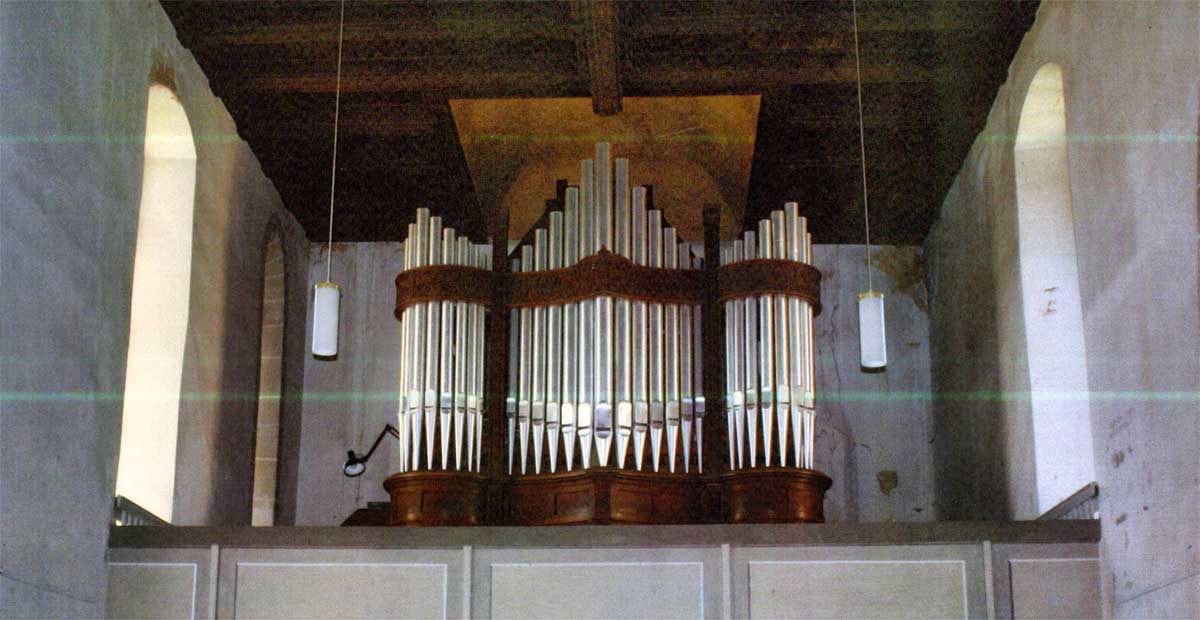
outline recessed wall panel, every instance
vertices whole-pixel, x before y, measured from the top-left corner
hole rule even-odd
[[[1013,614],[1014,620],[1033,619],[1043,620],[1101,618],[1099,572],[1099,560],[1086,558],[1074,559],[1047,559],[1032,559],[1010,560]]]
[[[110,562],[108,571],[107,619],[139,619],[144,618],[192,620],[195,616],[195,601],[197,574],[197,565],[192,563],[152,562]]]
[[[535,563],[491,564],[491,616],[493,620],[508,619],[571,618],[600,620],[614,618],[660,618],[699,619],[704,617],[704,568],[701,562],[582,562],[578,563]]]
[[[841,560],[835,561],[749,561],[749,610],[751,619],[762,620],[779,618],[798,619],[806,618],[821,619],[949,618],[967,618],[967,600],[964,562],[956,560]]]
[[[242,562],[237,564],[235,617],[241,619],[295,619],[410,618],[441,619],[446,617],[448,567],[444,564],[365,563],[266,563]]]

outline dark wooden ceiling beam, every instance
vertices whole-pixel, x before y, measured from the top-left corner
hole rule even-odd
[[[818,63],[799,62],[790,66],[720,66],[697,69],[662,66],[649,66],[640,68],[626,79],[629,93],[659,90],[690,89],[694,91],[711,93],[728,92],[758,92],[773,87],[797,85],[823,85],[854,84],[856,72],[853,62],[824,66]],[[930,73],[918,69],[883,64],[862,66],[862,79],[864,83],[881,82],[926,82]]]
[[[616,4],[611,0],[576,0],[573,7],[576,25],[576,46],[580,56],[585,59],[594,113],[601,116],[609,116],[619,113],[622,108],[618,33],[619,23]]]
[[[682,34],[720,36],[740,36],[748,34],[771,32],[833,33],[850,32],[852,23],[850,2],[772,2],[747,4],[734,2],[701,3],[689,2],[682,13],[671,13],[659,10],[671,6],[666,3],[631,3],[638,12],[623,31],[631,40]],[[938,2],[872,2],[859,5],[859,31],[863,33],[883,32],[918,33],[922,32],[973,31],[1008,28],[1018,2],[992,2],[942,0]]]
[[[579,94],[586,91],[586,86],[576,74],[535,70],[521,72],[469,71],[431,71],[414,69],[383,75],[342,75],[340,87],[343,93],[372,93],[413,92],[436,93],[448,96],[489,96],[498,97],[519,95],[530,96],[560,96],[568,92]],[[264,93],[334,93],[337,86],[336,75],[332,73],[322,74],[293,74],[259,75],[247,80],[247,90]]]
[[[477,41],[516,40],[546,40],[572,42],[573,34],[561,21],[549,16],[536,16],[506,19],[501,15],[492,14],[478,19],[464,18],[445,18],[378,20],[355,20],[349,15],[344,33],[344,41],[349,47],[356,43],[377,45],[399,41],[443,42],[449,40]],[[292,23],[261,24],[209,33],[197,37],[194,46],[224,48],[251,45],[307,44],[336,43],[338,38],[338,24],[335,13],[333,20]]]
[[[439,93],[449,96],[577,96],[590,91],[582,76],[564,71],[533,70],[527,71],[489,71],[477,69],[466,71],[412,69],[377,75],[343,75],[341,80],[342,93],[378,93],[411,92]],[[624,79],[626,87],[617,92],[642,95],[686,91],[698,94],[757,92],[766,88],[790,85],[854,84],[855,65],[843,62],[828,66],[815,62],[798,62],[789,66],[711,66],[696,68],[662,66],[641,68]],[[332,74],[259,74],[246,81],[244,90],[262,93],[333,93],[337,86],[336,75]],[[922,83],[931,80],[930,71],[885,63],[862,66],[863,83]]]

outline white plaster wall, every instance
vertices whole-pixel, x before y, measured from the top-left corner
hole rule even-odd
[[[114,487],[128,333],[131,277],[141,181],[142,147],[150,74],[171,75],[196,138],[198,152],[191,302],[182,390],[195,395],[181,406],[176,512],[181,522],[220,524],[249,523],[254,401],[242,392],[253,394],[257,375],[261,261],[269,220],[279,220],[291,268],[290,314],[302,317],[306,243],[298,226],[287,213],[190,54],[180,47],[170,22],[156,1],[98,3],[0,2],[0,278],[6,294],[1,295],[0,442],[0,617],[103,617],[105,600],[105,551]],[[284,384],[298,392],[301,363],[293,357]],[[296,402],[287,402],[284,416],[297,416]]]
[[[381,483],[398,469],[397,441],[387,436],[369,462],[365,474],[351,479],[341,474],[347,451],[365,452],[387,423],[396,426],[400,350],[399,324],[394,317],[395,291],[394,280],[404,262],[399,243],[336,243],[332,256],[331,280],[343,288],[340,309],[338,355],[335,360],[317,359],[307,354],[304,371],[304,427],[301,442],[296,524],[301,525],[336,525],[368,502],[390,500]],[[326,278],[326,244],[314,243],[310,247],[308,289]],[[305,333],[311,334],[311,303]]]
[[[835,479],[825,504],[829,521],[919,521],[936,519],[937,509],[933,494],[933,459],[928,337],[919,254],[917,248],[876,248],[889,270],[876,271],[876,288],[886,292],[890,366],[885,373],[869,374],[859,370],[856,294],[866,289],[863,246],[814,246],[814,263],[823,273],[823,313],[816,318],[818,402],[817,467]],[[381,482],[397,469],[396,441],[387,437],[361,477],[345,478],[340,471],[348,450],[365,451],[387,423],[396,424],[399,368],[399,323],[394,319],[395,279],[402,263],[399,243],[334,244],[331,279],[343,287],[338,359],[329,361],[306,357],[304,419],[297,525],[335,525],[370,501],[389,501]],[[309,287],[326,277],[325,244],[312,244]],[[884,491],[879,481],[880,472],[896,472],[898,487]],[[705,425],[711,433],[724,422]]]
[[[1016,274],[1015,210],[1012,145],[1024,95],[1035,72],[1048,61],[1062,65],[1065,79],[1071,182],[1091,398],[1092,433],[1101,495],[1103,588],[1107,610],[1116,617],[1134,617],[1152,609],[1157,617],[1195,617],[1200,614],[1194,586],[1200,563],[1200,468],[1195,446],[1200,445],[1195,396],[1200,374],[1200,317],[1197,312],[1197,125],[1200,113],[1200,4],[1193,2],[1044,3],[1010,68],[1009,82],[1000,90],[983,135],[976,141],[943,207],[941,219],[926,242],[933,306],[931,317],[936,392],[1003,391],[1002,397],[963,403],[939,398],[936,410],[939,433],[939,491],[944,503],[953,499],[955,519],[1027,514],[1033,469],[1027,405],[1019,396],[1028,389],[1028,366],[1023,358],[1022,293]]]
[[[934,494],[933,421],[930,391],[929,327],[922,258],[917,247],[872,246],[874,268],[873,287],[885,295],[885,329],[887,337],[888,367],[882,372],[864,372],[860,365],[857,296],[868,289],[864,245],[814,245],[814,264],[822,273],[822,314],[816,318],[818,411],[849,440],[845,477],[836,478],[827,502],[836,504],[839,497],[846,497],[846,512],[836,520],[871,522],[884,521],[925,521],[938,519],[938,502]],[[896,487],[892,489],[889,480],[894,472]]]

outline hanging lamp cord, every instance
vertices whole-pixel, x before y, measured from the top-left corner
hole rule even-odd
[[[872,267],[867,182],[865,151],[865,130],[863,118],[862,90],[861,69],[859,55],[859,42],[857,21],[856,0],[851,0],[855,51],[857,96],[858,106],[858,115],[860,134],[860,152],[862,176],[864,217],[866,252],[866,260],[868,280],[868,291],[873,290],[872,281]]]
[[[340,109],[340,79],[342,63],[342,51],[344,27],[344,18],[345,0],[341,0],[341,4],[339,21],[338,54],[335,93],[335,108],[333,150],[328,226],[327,269],[326,282],[331,281],[331,264],[334,205],[336,183],[338,128]]]

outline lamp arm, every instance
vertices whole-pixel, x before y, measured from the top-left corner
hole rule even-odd
[[[359,459],[360,462],[365,463],[370,459],[373,453],[377,448],[385,436],[385,435],[390,434],[398,439],[399,439],[399,431],[389,423],[387,423],[367,453]]]

